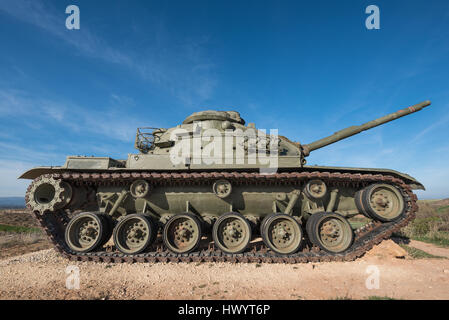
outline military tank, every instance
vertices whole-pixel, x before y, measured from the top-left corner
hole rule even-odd
[[[195,113],[185,119],[182,124],[172,128],[137,128],[135,145],[139,153],[128,155],[128,159],[118,160],[106,157],[67,156],[64,166],[38,167],[21,174],[20,178],[33,180],[27,190],[25,198],[27,206],[39,221],[57,250],[67,258],[79,261],[114,262],[203,261],[260,262],[296,263],[314,261],[349,261],[361,256],[374,245],[389,237],[413,219],[417,208],[414,189],[424,189],[423,185],[411,176],[389,169],[353,168],[306,165],[306,157],[315,150],[430,106],[430,100],[415,105],[358,126],[352,126],[309,144],[294,142],[285,137],[257,129],[253,123],[246,124],[237,111],[204,111]]]

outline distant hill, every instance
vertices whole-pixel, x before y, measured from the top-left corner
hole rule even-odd
[[[24,197],[0,197],[0,208],[24,208],[25,206],[25,202]]]

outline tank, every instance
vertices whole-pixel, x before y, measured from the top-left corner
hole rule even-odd
[[[130,262],[185,261],[280,262],[293,263],[316,261],[347,261],[362,256],[367,250],[410,222],[415,216],[417,198],[413,190],[425,188],[422,184],[409,175],[388,169],[312,166],[306,165],[306,158],[313,151],[377,126],[421,110],[431,104],[429,100],[358,126],[353,126],[308,144],[294,142],[272,130],[257,129],[254,123],[246,124],[237,111],[203,111],[192,114],[180,124],[171,128],[137,128],[135,146],[138,152],[120,160],[107,157],[68,156],[64,165],[56,167],[36,167],[22,174],[20,178],[32,180],[25,197],[27,207],[40,222],[58,252],[67,258],[79,261]]]

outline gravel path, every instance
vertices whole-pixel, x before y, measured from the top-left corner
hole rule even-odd
[[[407,258],[397,259],[396,256],[401,256],[401,249],[390,240],[382,243],[362,258],[352,262],[314,263],[290,265],[286,264],[181,263],[133,264],[119,264],[81,263],[71,262],[57,255],[52,249],[40,251],[6,259],[0,261],[0,299],[6,299],[331,299],[342,298],[365,299],[371,296],[384,296],[403,299],[449,299],[449,259],[432,259],[412,260]],[[66,289],[66,268],[70,265],[78,267],[80,275],[80,289]],[[366,289],[365,282],[373,265],[379,269],[379,289]]]
[[[407,244],[410,246],[424,251],[430,254],[437,256],[445,257],[449,259],[449,250],[446,248],[435,246],[435,245],[419,241],[413,240],[409,240],[411,241]]]

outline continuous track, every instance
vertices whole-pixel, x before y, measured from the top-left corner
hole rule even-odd
[[[287,255],[282,255],[272,252],[262,244],[253,244],[246,252],[239,254],[226,254],[217,249],[211,244],[202,249],[188,254],[176,254],[164,249],[162,245],[157,243],[152,246],[145,253],[134,255],[127,255],[120,253],[112,248],[102,248],[103,251],[96,251],[82,254],[71,251],[65,243],[64,238],[64,231],[70,216],[75,213],[65,210],[59,210],[41,213],[37,211],[32,212],[39,221],[58,252],[68,259],[78,261],[89,261],[113,263],[124,262],[242,262],[269,263],[298,263],[328,261],[351,261],[361,256],[375,245],[388,238],[396,231],[408,224],[415,216],[417,208],[416,199],[409,186],[400,179],[389,175],[384,175],[319,172],[286,172],[269,175],[263,175],[256,172],[194,172],[172,173],[149,172],[89,173],[66,172],[50,174],[38,177],[35,181],[45,177],[52,177],[56,179],[61,179],[74,185],[85,186],[93,190],[100,185],[127,185],[135,179],[144,179],[156,186],[177,185],[198,185],[211,183],[217,179],[227,179],[234,184],[249,185],[253,184],[264,185],[298,185],[309,179],[321,179],[330,185],[352,185],[360,188],[373,183],[387,183],[392,184],[399,188],[405,200],[406,209],[404,215],[398,220],[386,223],[372,222],[356,230],[354,241],[351,247],[343,253],[332,254],[315,247],[304,246],[298,253]],[[27,191],[26,200],[30,195],[31,184]]]

